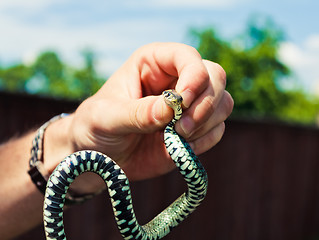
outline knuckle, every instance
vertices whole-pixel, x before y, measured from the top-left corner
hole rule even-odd
[[[199,79],[203,79],[203,81],[204,79],[203,84],[207,84],[210,80],[210,76],[208,70],[204,67],[206,66],[202,66],[202,68],[198,73],[198,77]]]
[[[185,48],[187,50],[191,53],[195,55],[196,55],[200,56],[201,59],[201,57],[197,49],[194,47],[186,44],[182,44]]]
[[[143,129],[143,125],[140,120],[140,117],[139,117],[141,113],[141,109],[142,110],[139,104],[136,104],[136,106],[130,108],[129,115],[130,125],[139,130],[141,130]]]
[[[207,151],[216,145],[221,140],[225,130],[225,124],[226,123],[222,122],[214,128],[208,133],[204,136],[192,141],[191,144],[192,148],[196,154],[200,154],[205,152]]]
[[[191,114],[192,120],[193,120],[196,127],[193,129],[197,130],[207,121],[208,121],[215,111],[217,107],[217,106],[214,96],[210,95],[205,95],[207,96],[203,96],[201,100],[200,98],[200,103],[196,106]]]
[[[209,148],[210,148],[214,146],[219,142],[220,142],[221,139],[224,133],[225,129],[225,123],[223,122],[219,124],[216,128],[212,130],[211,134],[208,134],[208,141],[210,144]]]
[[[211,95],[206,95],[203,99],[201,103],[202,107],[205,112],[206,115],[209,116],[216,110],[215,98]]]

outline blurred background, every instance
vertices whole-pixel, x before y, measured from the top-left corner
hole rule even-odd
[[[309,124],[314,124],[318,111],[319,79],[319,43],[318,14],[319,4],[316,0],[268,1],[244,0],[183,0],[147,0],[130,1],[120,0],[115,2],[96,0],[89,1],[83,0],[78,1],[34,0],[28,1],[15,0],[0,2],[0,89],[4,91],[44,95],[72,99],[82,99],[94,93],[121,64],[139,47],[154,41],[179,42],[189,44],[197,48],[204,58],[217,62],[224,67],[228,75],[228,89],[233,96],[236,103],[233,116],[264,118],[264,117]]]
[[[225,136],[217,146],[201,157],[209,174],[210,180],[209,194],[203,206],[180,227],[166,239],[319,239],[319,180],[317,176],[319,169],[319,27],[319,2],[315,0],[259,0],[142,0],[130,1],[72,0],[66,1],[56,0],[0,1],[0,140],[4,141],[42,123],[55,114],[65,111],[73,111],[82,100],[93,94],[124,61],[138,48],[148,43],[159,41],[186,43],[198,49],[202,57],[219,63],[227,72],[227,89],[233,96],[235,103],[234,110],[227,124]],[[115,227],[107,197],[104,195],[66,212],[67,232],[76,239],[121,239]],[[145,221],[160,211],[184,189],[183,180],[174,172],[166,176],[148,181],[133,183],[137,213]],[[44,230],[40,227],[18,239],[42,239]],[[78,225],[85,224],[90,227],[78,229]],[[170,186],[172,181],[176,182],[176,187]]]

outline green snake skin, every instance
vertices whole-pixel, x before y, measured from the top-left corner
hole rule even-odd
[[[133,208],[130,189],[128,180],[122,169],[109,157],[101,153],[94,151],[80,151],[72,154],[65,158],[56,168],[51,175],[48,181],[45,195],[43,215],[46,239],[66,239],[63,222],[63,209],[65,201],[65,197],[69,187],[76,177],[85,172],[89,171],[98,174],[106,183],[111,200],[115,218],[118,227],[121,234],[124,239],[130,239],[151,240],[160,239],[165,236],[199,206],[206,195],[208,182],[207,175],[205,170],[187,142],[175,132],[174,127],[175,123],[179,120],[182,114],[182,98],[173,90],[168,90],[163,92],[164,99],[167,104],[174,109],[174,118],[167,126],[164,131],[164,140],[168,152],[187,184],[188,190],[163,211],[148,223],[142,226],[137,221]]]

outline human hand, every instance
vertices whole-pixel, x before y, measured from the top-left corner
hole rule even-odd
[[[186,45],[175,43],[153,43],[138,49],[124,64],[102,87],[96,94],[84,101],[68,119],[68,143],[63,146],[66,150],[64,156],[79,150],[95,150],[105,153],[120,165],[130,180],[141,180],[157,176],[168,172],[175,167],[166,150],[163,140],[163,130],[173,116],[173,111],[165,104],[161,95],[162,91],[173,88],[183,96],[184,114],[175,126],[176,131],[188,141],[196,154],[200,154],[208,150],[219,142],[224,132],[224,121],[231,113],[233,106],[233,101],[229,93],[225,91],[226,75],[224,71],[218,64],[202,59],[195,49]]]
[[[43,168],[49,175],[59,163],[68,155],[80,150],[97,150],[110,156],[123,168],[130,180],[140,180],[164,174],[174,168],[173,162],[167,154],[163,141],[163,129],[173,116],[173,112],[164,102],[160,95],[163,90],[174,88],[184,97],[184,113],[181,120],[176,125],[176,131],[189,142],[196,154],[202,153],[208,150],[220,140],[224,131],[224,121],[229,115],[233,106],[233,101],[231,97],[225,90],[225,73],[219,65],[202,59],[196,50],[188,46],[174,43],[155,43],[143,47],[136,51],[120,69],[111,77],[97,93],[82,103],[74,113],[50,124],[43,135]],[[0,230],[2,238],[11,239],[35,227],[42,221],[43,205],[43,197],[31,180],[27,173],[31,145],[36,131],[34,130],[23,136],[9,141],[1,146],[2,168],[1,177],[2,186],[0,196],[2,200],[0,210]],[[106,185],[94,174],[86,173],[77,178],[71,186],[76,194],[87,194],[96,192]]]
[[[160,94],[165,89],[175,88],[183,97],[185,110],[181,119],[176,125],[177,132],[185,138],[191,145],[195,153],[199,154],[208,150],[220,140],[224,131],[224,121],[231,112],[233,104],[232,98],[225,90],[226,76],[224,71],[219,65],[202,59],[196,50],[188,46],[174,43],[155,43],[143,47],[136,51],[120,69],[112,76],[96,94],[82,103],[74,115],[72,127],[72,136],[76,150],[90,149],[103,152],[116,161],[124,170],[129,178],[133,180],[148,178],[163,174],[171,170],[175,166],[166,152],[162,137],[163,129],[173,116],[172,110],[166,106]]]

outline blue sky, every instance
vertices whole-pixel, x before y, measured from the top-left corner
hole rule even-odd
[[[26,63],[31,63],[37,54],[45,50],[52,49],[57,51],[63,59],[75,65],[81,64],[80,51],[86,48],[92,48],[97,54],[99,71],[103,74],[110,75],[139,47],[145,44],[156,41],[171,41],[191,44],[188,32],[190,28],[214,27],[221,36],[229,39],[243,32],[248,20],[253,14],[271,17],[286,33],[286,38],[280,48],[280,57],[295,73],[293,78],[299,81],[306,90],[319,94],[319,1],[315,0],[197,0],[124,0],[111,1],[90,0],[1,0],[0,5],[0,64],[10,64],[22,61]]]

